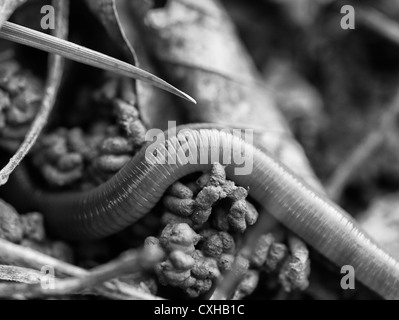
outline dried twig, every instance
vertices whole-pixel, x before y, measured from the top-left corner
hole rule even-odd
[[[119,277],[153,268],[156,263],[160,261],[162,257],[162,253],[158,252],[149,252],[147,249],[140,252],[135,251],[126,253],[121,257],[106,264],[100,266],[91,271],[90,273],[83,277],[71,279],[62,280],[58,282],[58,285],[50,294],[64,295],[69,293],[76,292],[89,288],[91,288],[104,282]]]
[[[55,269],[58,275],[67,275],[71,276],[78,277],[86,275],[89,272],[85,270],[65,262],[54,258],[29,248],[14,244],[6,240],[0,239],[0,262],[3,263],[11,264],[40,270],[43,266],[49,266]]]
[[[18,267],[16,266],[0,265],[0,281],[9,281],[30,284],[36,284],[40,282],[43,275],[42,273],[36,270],[27,268]]]
[[[153,267],[162,258],[162,254],[159,252],[145,250],[138,252],[132,252],[126,253],[121,257],[109,263],[99,266],[85,276],[54,281],[54,287],[44,287],[40,284],[27,285],[25,284],[8,284],[0,285],[0,297],[6,297],[23,296],[26,298],[35,298],[43,296],[63,296],[88,290],[107,281],[124,275],[146,270]],[[154,297],[143,292],[143,296],[147,298],[154,298]]]
[[[86,270],[46,255],[31,249],[14,244],[0,238],[0,260],[3,264],[5,262],[40,270],[44,266],[53,268],[58,275],[65,275],[77,278],[83,278],[91,273]],[[134,287],[116,280],[111,282],[106,282],[101,286],[94,287],[92,292],[112,299],[138,299],[142,300],[151,299],[161,299],[157,297],[146,293]],[[29,286],[24,287],[16,285],[8,288],[2,288],[2,290],[9,290],[14,293],[26,290]],[[12,284],[6,284],[9,286]]]
[[[10,160],[6,166],[0,171],[0,186],[7,182],[10,175],[27,154],[34,144],[47,123],[50,114],[54,105],[62,79],[64,64],[64,58],[58,55],[52,54],[49,57],[49,72],[46,83],[43,100],[30,129],[23,142],[14,156]],[[55,10],[57,14],[56,20],[55,36],[65,40],[68,35],[69,0],[53,0],[54,5],[57,9]]]

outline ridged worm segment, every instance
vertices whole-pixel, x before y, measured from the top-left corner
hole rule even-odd
[[[399,299],[399,263],[383,250],[358,227],[356,222],[344,211],[322,195],[315,192],[270,155],[246,143],[237,136],[214,129],[201,129],[195,125],[193,130],[186,132],[189,138],[185,147],[191,155],[198,155],[207,151],[211,154],[220,153],[219,162],[226,165],[226,175],[239,185],[248,188],[250,195],[271,214],[315,249],[338,266],[349,265],[353,266],[358,280],[387,299]],[[187,164],[177,156],[177,164],[160,164],[162,156],[147,159],[145,146],[127,165],[107,182],[92,190],[81,193],[51,193],[41,190],[34,186],[23,168],[17,169],[9,183],[17,183],[19,196],[29,202],[30,209],[37,210],[45,215],[48,228],[58,236],[75,240],[99,238],[115,233],[127,227],[148,213],[156,204],[170,185],[179,179],[191,173],[208,170],[211,164]],[[243,152],[253,160],[253,169],[250,175],[234,175],[235,163],[223,163],[223,153],[229,150],[232,157],[235,152]],[[170,134],[164,143],[157,145],[157,154],[163,155],[163,151],[173,155],[177,151],[173,147],[179,140]]]

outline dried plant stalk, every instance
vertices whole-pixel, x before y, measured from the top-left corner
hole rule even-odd
[[[60,276],[67,276],[80,279],[87,282],[87,277],[92,280],[92,276],[89,271],[59,260],[41,253],[34,250],[17,245],[4,240],[0,239],[0,263],[14,264],[32,269],[40,270],[44,266],[53,268],[56,274]],[[92,293],[113,299],[137,299],[141,300],[152,299],[161,299],[145,292],[134,287],[121,282],[117,280],[110,282],[106,282],[99,286],[93,287]],[[19,285],[12,285],[8,284],[0,289],[4,291],[1,296],[5,297],[11,294],[23,294],[25,290],[29,289],[29,286]],[[42,292],[39,288],[33,287],[32,292],[36,295],[47,295],[51,293]],[[116,268],[114,262],[111,262],[111,272],[121,266],[117,261]],[[111,277],[117,277],[114,272]],[[100,276],[102,277],[104,273],[101,271]],[[104,271],[108,272],[109,268]],[[121,263],[124,264],[124,259]]]
[[[36,141],[46,124],[51,113],[53,107],[61,84],[64,66],[64,58],[58,55],[52,54],[49,57],[49,70],[44,92],[43,100],[34,121],[23,142],[15,154],[4,168],[0,172],[0,186],[7,182],[10,175],[28,153]],[[68,35],[69,0],[53,0],[57,16],[55,20],[56,24],[54,35],[62,39],[66,39]]]

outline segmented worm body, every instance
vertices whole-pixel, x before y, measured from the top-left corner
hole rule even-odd
[[[392,299],[399,298],[399,267],[398,262],[381,249],[365,234],[359,229],[355,221],[345,212],[330,201],[307,186],[286,168],[271,156],[246,143],[238,137],[215,129],[196,129],[184,133],[186,141],[184,155],[175,146],[181,146],[181,141],[175,136],[169,135],[165,142],[159,143],[150,157],[145,147],[118,173],[107,182],[93,190],[82,193],[54,194],[46,193],[32,185],[22,168],[14,174],[14,180],[20,180],[18,184],[20,195],[29,201],[33,209],[38,210],[44,214],[49,228],[58,235],[69,239],[100,238],[114,233],[132,224],[151,210],[171,184],[190,173],[208,170],[212,160],[225,164],[227,177],[241,186],[248,188],[251,196],[278,220],[338,266],[351,265],[355,270],[357,279],[384,297]],[[232,160],[236,156],[243,155],[253,163],[252,173],[245,175],[235,175],[237,165],[232,161],[225,161],[226,150]],[[187,157],[198,157],[207,152],[211,155],[220,154],[217,159],[209,159],[208,164],[194,163],[186,163]],[[165,155],[176,155],[176,164],[164,163]]]

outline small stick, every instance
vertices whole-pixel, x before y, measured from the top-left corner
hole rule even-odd
[[[24,158],[35,143],[46,124],[53,108],[61,84],[64,68],[64,59],[58,55],[51,54],[49,57],[49,70],[44,93],[41,105],[29,130],[23,142],[13,157],[9,161],[5,167],[0,172],[0,185],[4,185],[8,180],[10,175]],[[56,19],[57,23],[54,34],[58,37],[63,39],[67,38],[69,26],[68,20],[69,14],[69,0],[53,0],[53,4],[56,8],[57,15]]]
[[[89,275],[89,271],[70,264],[46,255],[37,251],[0,239],[0,258],[2,263],[6,262],[28,267],[33,269],[40,270],[45,266],[53,268],[57,274],[66,275],[77,278],[81,278]],[[141,300],[154,299],[161,299],[157,297],[143,292],[131,286],[116,280],[111,282],[106,282],[101,286],[93,288],[94,292],[96,293],[112,299],[137,299]],[[7,284],[12,292],[21,292],[28,287],[27,286],[21,285],[15,285]]]
[[[9,297],[22,296],[26,298],[35,298],[43,296],[63,296],[81,292],[108,281],[124,275],[142,271],[153,267],[162,258],[162,254],[158,252],[149,252],[147,249],[142,251],[125,253],[122,257],[96,268],[85,276],[60,280],[54,280],[53,287],[45,287],[40,284],[0,284],[0,297]],[[154,296],[144,293],[141,296],[149,299],[154,299]]]
[[[14,266],[4,265],[0,265],[0,281],[9,281],[30,284],[35,284],[40,283],[43,274],[37,270],[26,268]]]

